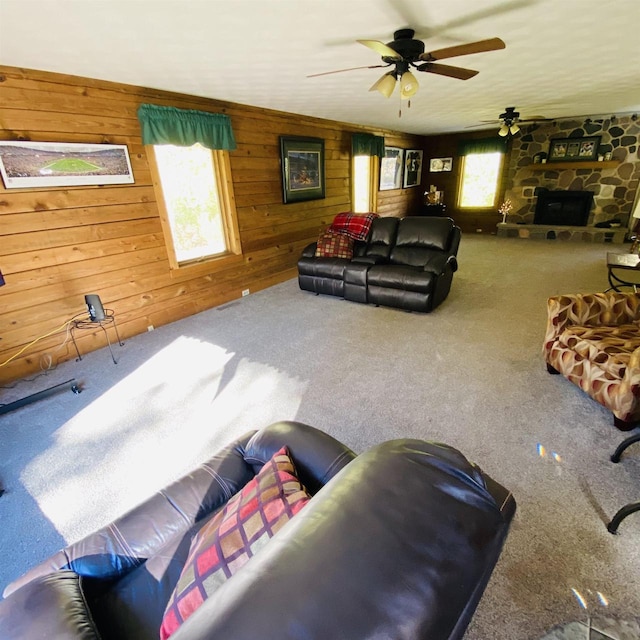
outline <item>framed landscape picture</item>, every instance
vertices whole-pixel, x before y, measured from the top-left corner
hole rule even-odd
[[[578,161],[591,161],[597,159],[599,144],[600,146],[601,136],[593,136],[589,137],[552,139],[550,142],[549,155],[549,162]]]
[[[325,198],[325,159],[324,140],[320,138],[294,137],[280,136],[281,165],[283,186],[283,203],[290,203]]]
[[[404,182],[403,186],[406,188],[420,185],[421,181],[423,151],[419,150],[407,150],[406,153],[404,177]]]
[[[69,143],[20,141],[0,141],[0,173],[6,188],[33,188],[134,183],[134,178],[126,145]]]
[[[395,147],[385,147],[385,155],[380,162],[380,190],[389,190],[402,188],[402,183],[404,163],[404,149]]]

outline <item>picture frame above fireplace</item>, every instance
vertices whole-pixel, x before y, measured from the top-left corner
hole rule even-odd
[[[559,138],[550,140],[549,153],[549,162],[560,162],[569,161],[573,162],[580,161],[593,161],[597,159],[601,136],[591,136],[587,137]]]

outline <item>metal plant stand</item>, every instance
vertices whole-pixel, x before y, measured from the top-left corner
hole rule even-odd
[[[93,320],[89,317],[72,321],[71,330],[71,337],[78,356],[76,361],[82,360],[74,334],[75,330],[94,329],[99,326],[105,334],[110,353],[114,364],[118,364],[114,355],[111,342],[107,330],[109,326],[113,325],[119,346],[125,346],[121,340],[118,331],[114,313],[109,309],[105,309],[105,318],[100,320]]]

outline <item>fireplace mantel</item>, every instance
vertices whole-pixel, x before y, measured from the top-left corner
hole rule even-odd
[[[621,162],[617,160],[612,160],[610,161],[568,161],[549,163],[533,163],[526,167],[533,171],[557,170],[574,169],[597,169],[616,168]]]

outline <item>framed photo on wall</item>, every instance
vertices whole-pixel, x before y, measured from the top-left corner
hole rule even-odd
[[[421,181],[423,150],[407,150],[406,153],[404,177],[404,181],[403,186],[406,188],[420,185]]]
[[[6,188],[34,188],[135,183],[126,145],[17,141],[0,141],[0,173]]]
[[[550,142],[549,155],[549,162],[578,161],[592,161],[597,159],[601,136],[591,136],[589,137],[552,139]]]
[[[432,158],[430,161],[429,172],[448,172],[452,171],[452,164],[453,160],[452,156],[447,158]]]
[[[385,156],[380,161],[380,181],[379,190],[389,190],[402,188],[402,183],[404,164],[404,149],[395,147],[385,147]]]
[[[280,136],[280,144],[281,164],[283,188],[283,203],[290,203],[325,198],[325,152],[323,139],[292,136]]]

